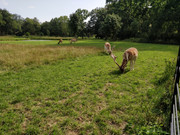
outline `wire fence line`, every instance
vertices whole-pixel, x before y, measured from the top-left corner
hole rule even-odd
[[[180,69],[180,45],[179,48],[177,59],[176,68],[174,78],[175,82],[174,80],[174,91],[172,100],[170,121],[170,135],[180,135],[179,122],[178,116],[179,112],[178,112],[180,109],[180,100],[179,85]]]

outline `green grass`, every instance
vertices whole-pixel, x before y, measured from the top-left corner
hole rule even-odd
[[[33,64],[26,67],[14,70],[10,68],[0,74],[0,134],[4,135],[15,134],[65,134],[69,135],[84,134],[94,134],[98,135],[111,134],[146,134],[152,130],[160,134],[164,134],[162,130],[167,130],[167,120],[169,115],[167,115],[161,103],[167,103],[163,99],[170,87],[172,78],[165,76],[166,72],[170,70],[167,67],[173,68],[177,54],[178,46],[124,42],[110,42],[114,47],[114,53],[117,57],[118,64],[122,62],[122,55],[124,50],[130,47],[136,47],[139,51],[139,56],[136,62],[135,71],[129,71],[129,64],[124,74],[121,74],[118,68],[111,57],[102,52],[105,41],[101,40],[81,40],[71,46],[69,41],[65,41],[61,47],[57,46],[57,41],[1,41],[0,45],[20,46],[24,45],[36,47],[43,47],[50,50],[53,48],[60,52],[63,47],[85,48],[90,48],[86,55],[84,54],[72,57],[63,57],[63,60],[56,58],[52,61],[48,59],[46,64],[39,62],[38,66]],[[43,55],[45,58],[50,52],[46,51],[47,55]],[[168,61],[173,66],[168,66]]]

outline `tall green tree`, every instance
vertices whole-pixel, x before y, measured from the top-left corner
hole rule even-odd
[[[165,41],[174,40],[179,41],[180,31],[180,10],[180,1],[176,0],[156,0],[152,2],[151,18],[151,22],[152,26],[150,31],[149,34],[149,39],[152,40],[161,40]]]
[[[140,0],[139,1],[135,0],[125,0],[127,1],[121,0],[111,0],[111,4],[108,4],[107,6],[108,14],[115,14],[119,15],[122,19],[123,27],[122,25],[121,31],[119,37],[123,39],[126,38],[128,38],[138,36],[138,33],[142,33],[140,32],[143,31],[144,24],[146,24],[145,22],[149,19],[149,15],[148,14],[149,10],[148,5],[149,7],[149,3],[148,1]]]
[[[23,23],[22,25],[23,33],[25,34],[26,33],[30,33],[32,35],[39,35],[40,33],[41,27],[39,22],[37,18],[32,19],[28,18],[26,18]]]
[[[42,35],[49,36],[50,36],[50,23],[46,21],[47,22],[42,23],[41,26],[41,32],[44,34]]]
[[[101,28],[101,27],[103,24],[107,14],[107,10],[104,8],[97,8],[93,10],[90,12],[90,20],[88,22],[88,28],[91,33],[92,34],[90,35],[95,34],[97,38],[104,38],[105,36],[102,31]]]
[[[53,18],[52,20],[51,18],[50,25],[50,32],[52,36],[60,36],[62,34],[61,29],[61,21],[60,23],[59,18]]]
[[[69,26],[73,35],[76,36],[81,36],[83,38],[85,35],[86,22],[85,21],[89,15],[88,11],[84,9],[83,10],[81,9],[77,9],[76,12],[70,15]]]
[[[0,15],[1,13],[0,17],[1,15],[0,19],[1,17],[0,24],[1,22],[0,29],[2,35],[7,34],[13,34],[13,23],[12,14],[11,14],[6,10],[0,10]]]
[[[69,18],[66,16],[60,16],[59,19],[61,26],[61,36],[69,36]]]
[[[23,18],[20,16],[16,14],[12,14],[10,13],[6,10],[4,10],[0,9],[0,35],[8,35],[6,34],[13,35],[21,35],[22,31],[21,27],[22,27]]]
[[[76,36],[78,35],[78,20],[79,22],[78,15],[74,13],[70,15],[70,19],[69,24],[71,35]]]
[[[121,19],[118,15],[112,14],[113,15],[109,14],[108,14],[105,19],[100,28],[100,30],[99,30],[101,34],[105,36],[106,40],[109,36],[111,39],[115,39],[113,40],[117,39],[117,36],[120,30],[121,30],[122,24]]]
[[[15,35],[22,36],[23,32],[22,34],[22,25],[24,20],[25,19],[20,16],[21,15],[14,14],[12,15],[13,21],[13,25],[12,23],[13,27],[13,30]]]
[[[4,33],[3,27],[5,26],[5,21],[3,19],[3,14],[1,8],[0,10],[0,35],[3,35]]]

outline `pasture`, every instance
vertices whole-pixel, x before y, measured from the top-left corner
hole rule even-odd
[[[130,47],[135,47],[139,50],[139,55],[135,65],[135,71],[129,71],[129,63],[124,74],[121,73],[111,57],[103,52],[105,40],[79,40],[75,43],[71,44],[68,40],[63,41],[63,45],[59,45],[57,40],[48,41],[0,41],[0,134],[4,135],[15,134],[34,134],[75,135],[84,134],[105,135],[115,134],[120,135],[157,133],[160,134],[165,134],[168,129],[169,105],[169,96],[171,92],[173,74],[178,50],[178,46],[157,44],[140,43],[136,43],[121,41],[110,42],[113,48],[113,52],[117,57],[117,62],[121,65],[123,52]]]

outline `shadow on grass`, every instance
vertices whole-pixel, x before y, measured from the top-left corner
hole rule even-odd
[[[119,70],[115,70],[109,73],[111,75],[122,75],[127,73],[131,70],[127,69],[123,72],[122,72]]]
[[[103,51],[101,51],[100,53],[99,51],[99,56],[109,56],[109,54]]]

